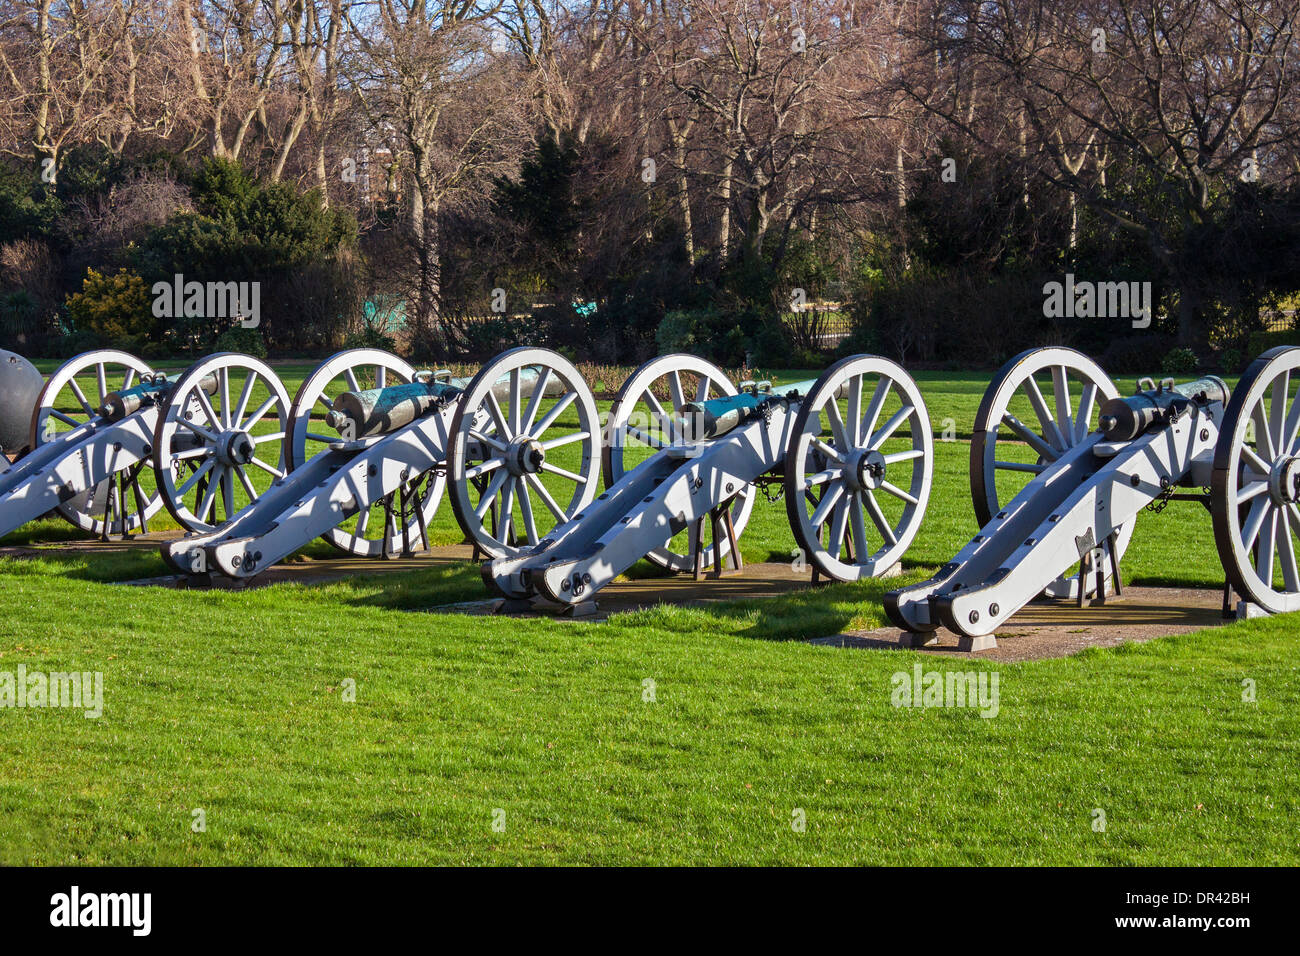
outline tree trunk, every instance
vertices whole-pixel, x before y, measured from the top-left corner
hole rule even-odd
[[[729,156],[724,163],[719,191],[719,195],[721,202],[718,236],[719,260],[725,264],[729,256],[729,245],[731,226],[731,198],[734,161]]]
[[[417,298],[415,314],[415,330],[417,337],[428,343],[433,340],[440,314],[440,272],[437,218],[437,202],[433,197],[428,178],[427,161],[416,159],[416,182],[412,190],[411,213],[411,226],[417,252]]]

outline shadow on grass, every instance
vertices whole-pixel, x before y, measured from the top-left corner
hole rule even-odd
[[[721,601],[685,606],[663,604],[610,616],[610,623],[635,627],[650,627],[669,632],[707,637],[709,633],[725,633],[748,638],[769,641],[809,640],[831,636],[851,630],[866,630],[887,626],[882,600],[885,592],[924,578],[923,571],[883,580],[836,584],[785,593],[777,596],[740,601]]]
[[[489,599],[477,564],[450,560],[446,563],[400,571],[388,570],[381,573],[357,575],[346,579],[312,584],[294,584],[274,585],[319,593],[323,597],[342,604],[396,610],[425,610],[432,607]]]
[[[117,583],[160,576],[169,573],[157,549],[128,548],[123,550],[90,554],[82,552],[62,552],[52,549],[0,557],[0,574],[62,577],[74,580],[83,580],[104,583]]]

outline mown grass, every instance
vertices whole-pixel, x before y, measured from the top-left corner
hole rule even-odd
[[[312,587],[284,585],[243,593],[182,592],[106,584],[162,571],[152,553],[89,560],[52,551],[40,560],[0,560],[0,669],[103,671],[104,715],[88,720],[77,710],[0,710],[0,863],[215,864],[621,863],[1294,864],[1300,859],[1296,796],[1300,779],[1300,675],[1295,622],[1283,617],[1061,659],[1017,664],[956,661],[909,652],[856,651],[809,645],[800,640],[883,623],[880,581],[745,603],[643,610],[598,624],[425,613],[420,609],[483,597],[477,567],[390,573]],[[1198,506],[1174,504],[1161,516],[1142,515],[1126,565],[1129,580],[1215,586],[1222,583],[1207,515]],[[936,483],[925,525],[907,560],[912,576],[948,558],[975,531],[966,482],[966,442],[936,444]],[[926,668],[998,672],[998,716],[984,720],[976,710],[892,707],[893,674]],[[972,420],[986,376],[921,376],[933,422]],[[760,501],[743,542],[748,559],[787,558],[793,545],[783,505]],[[445,506],[435,536],[460,538]],[[191,829],[195,808],[206,811],[206,833]],[[18,535],[40,541],[50,523]],[[791,827],[797,809],[807,817],[803,833]]]

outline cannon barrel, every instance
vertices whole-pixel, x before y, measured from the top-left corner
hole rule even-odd
[[[468,377],[444,380],[430,380],[343,393],[335,400],[333,408],[326,416],[326,422],[341,434],[350,434],[353,440],[391,433],[413,422],[461,394],[469,382]],[[526,367],[520,371],[520,392],[522,397],[531,397],[540,375],[540,368]],[[510,377],[505,375],[493,385],[493,392],[499,400],[508,398],[510,389]],[[553,377],[547,383],[546,396],[558,395],[563,389],[563,384]]]
[[[1216,402],[1227,403],[1230,391],[1222,379],[1211,375],[1191,382],[1175,385],[1169,380],[1159,386],[1139,391],[1133,397],[1109,399],[1102,406],[1099,419],[1100,430],[1107,441],[1131,441],[1162,421],[1172,412],[1176,413],[1193,403],[1200,405]]]
[[[797,399],[808,394],[816,384],[816,380],[807,380],[775,388],[768,392],[742,390],[739,394],[684,404],[679,411],[679,432],[688,442],[720,437],[742,424],[762,408],[765,402]],[[842,385],[835,393],[836,398],[843,397]]]
[[[102,405],[96,410],[100,416],[110,422],[119,422],[144,407],[154,405],[165,399],[175,383],[168,381],[165,374],[158,374],[128,389],[122,389],[111,392],[105,397]],[[218,387],[216,374],[205,376],[199,385],[207,395],[215,395]]]
[[[32,417],[45,379],[32,363],[15,353],[0,348],[0,454],[18,454],[27,448]],[[8,463],[0,461],[0,471]]]

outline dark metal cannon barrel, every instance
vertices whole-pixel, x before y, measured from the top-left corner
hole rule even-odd
[[[0,453],[7,455],[16,455],[27,449],[33,415],[45,379],[32,363],[16,353],[0,349]],[[5,464],[0,462],[0,471]]]
[[[1170,379],[1158,386],[1139,391],[1133,397],[1109,399],[1100,410],[1099,427],[1107,441],[1130,441],[1145,433],[1149,429],[1166,420],[1171,413],[1176,413],[1193,403],[1203,405],[1215,402],[1227,403],[1230,390],[1221,378],[1210,375],[1192,382],[1175,385]]]

